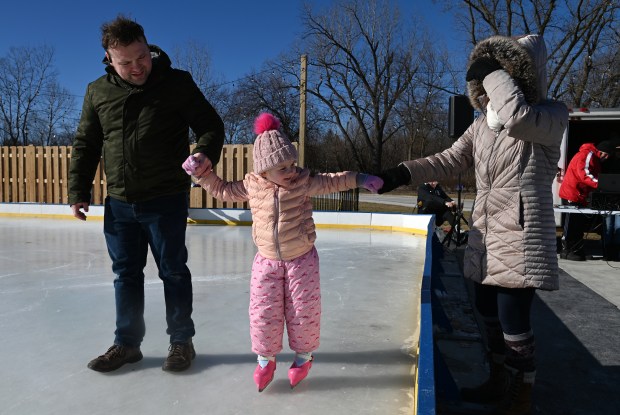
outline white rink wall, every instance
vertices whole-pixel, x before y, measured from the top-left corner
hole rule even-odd
[[[360,212],[345,212],[315,211],[313,216],[317,227],[340,228],[364,228],[377,230],[398,231],[423,235],[427,235],[429,229],[430,215],[409,214],[395,214]],[[56,204],[12,203],[0,203],[0,216],[11,217],[30,217],[68,219],[73,218],[69,206]],[[190,209],[188,221],[192,223],[218,225],[251,225],[251,214],[249,210],[241,209]],[[92,220],[103,220],[104,206],[90,206],[87,217]]]

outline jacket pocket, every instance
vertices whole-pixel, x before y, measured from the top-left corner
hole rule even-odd
[[[489,206],[487,219],[489,223],[487,234],[487,249],[498,248],[498,254],[503,255],[510,253],[514,253],[523,252],[523,205],[521,199],[521,192],[515,189],[501,189],[496,192],[493,198],[489,198],[488,205]]]

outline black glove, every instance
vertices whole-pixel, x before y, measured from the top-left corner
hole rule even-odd
[[[466,81],[470,81],[474,80],[483,81],[485,77],[489,74],[494,71],[502,68],[501,66],[495,59],[483,56],[476,59],[472,62],[467,71],[466,76]]]
[[[378,175],[384,182],[382,188],[378,190],[378,193],[381,194],[391,191],[403,185],[409,184],[411,180],[411,175],[408,169],[403,164],[399,164],[397,167],[386,170],[382,172]]]

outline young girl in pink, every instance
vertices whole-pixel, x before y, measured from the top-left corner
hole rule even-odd
[[[319,258],[314,244],[316,237],[310,196],[337,192],[361,186],[375,193],[383,186],[382,180],[375,176],[352,172],[310,174],[310,170],[296,167],[297,151],[287,137],[279,131],[280,121],[271,114],[263,113],[255,121],[254,129],[257,134],[253,149],[254,172],[247,174],[243,181],[225,182],[211,171],[200,167],[201,155],[191,155],[183,165],[184,170],[195,176],[195,181],[216,198],[226,201],[248,201],[253,216],[252,235],[258,250],[252,266],[249,313],[252,351],[258,355],[258,364],[254,372],[254,380],[261,393],[273,379],[276,366],[276,356],[282,349],[284,326],[286,322],[289,346],[296,354],[288,373],[292,389],[307,376],[313,361],[312,352],[319,347],[321,308]]]

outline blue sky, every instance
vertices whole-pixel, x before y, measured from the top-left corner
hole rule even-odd
[[[242,77],[253,69],[259,69],[266,60],[272,59],[288,49],[301,30],[300,12],[302,0],[257,1],[253,0],[196,1],[180,0],[165,1],[159,0],[92,1],[86,0],[17,0],[3,4],[0,14],[0,56],[4,56],[10,47],[39,46],[46,44],[55,48],[55,67],[59,73],[59,83],[73,94],[79,106],[87,84],[104,73],[101,61],[104,53],[100,45],[100,27],[102,22],[112,19],[119,13],[129,15],[143,25],[149,42],[157,45],[170,52],[173,48],[191,40],[195,40],[206,46],[211,58],[213,71],[227,81],[233,81]],[[414,16],[422,20],[422,24],[428,25],[436,36],[450,36],[444,28],[453,26],[451,16],[443,15],[438,7],[429,0],[396,0],[404,18],[410,21]],[[330,0],[309,0],[316,8],[330,4]],[[455,40],[446,38],[447,43]]]

